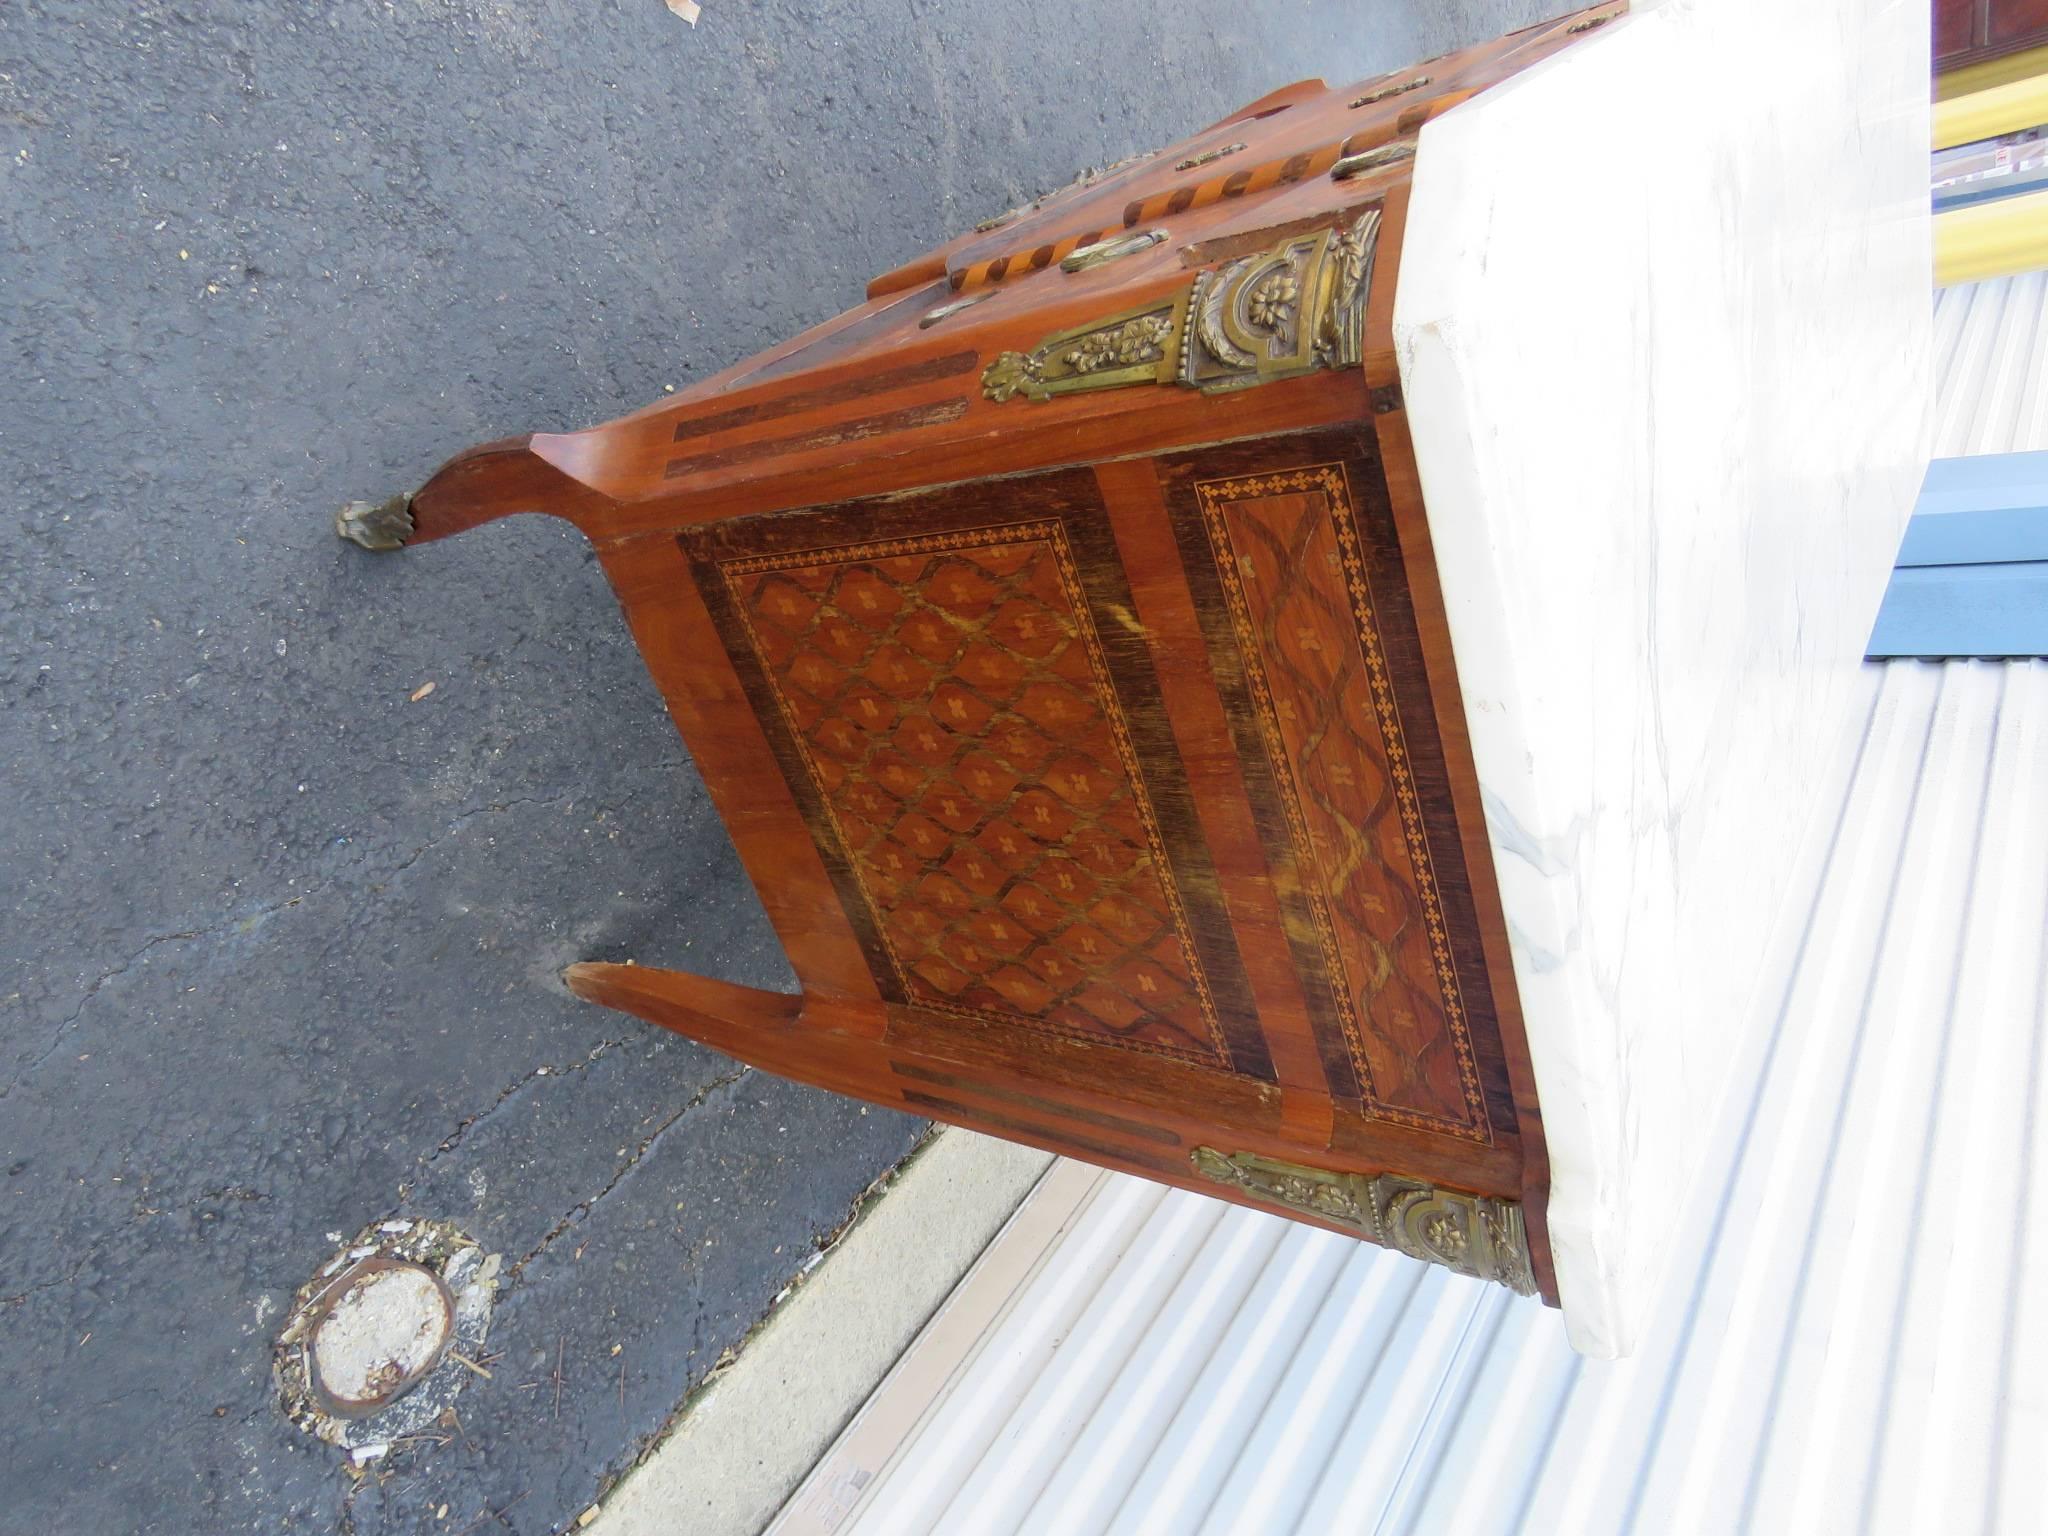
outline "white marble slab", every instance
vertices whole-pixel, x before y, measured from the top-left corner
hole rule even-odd
[[[1756,1016],[1756,976],[1798,842],[1831,816],[1822,765],[1853,740],[1849,687],[1927,457],[1932,280],[1928,215],[1929,49],[1926,5],[1865,0],[1672,0],[1645,6],[1424,130],[1396,300],[1395,335],[1546,1125],[1553,1181],[1548,1221],[1570,1339],[1587,1354],[1625,1354],[1642,1332],[1738,1032]]]

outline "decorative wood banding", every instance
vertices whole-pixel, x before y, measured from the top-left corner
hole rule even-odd
[[[739,444],[729,448],[669,460],[664,469],[664,477],[672,479],[696,473],[727,469],[799,452],[847,445],[869,438],[956,421],[966,413],[966,400],[956,398],[862,417],[772,439]]]

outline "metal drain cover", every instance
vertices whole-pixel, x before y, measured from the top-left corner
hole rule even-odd
[[[432,1422],[480,1368],[500,1261],[449,1222],[390,1220],[368,1226],[301,1287],[275,1349],[274,1368],[284,1410],[295,1424],[318,1438],[351,1451],[360,1462],[381,1453],[392,1441]]]
[[[454,1301],[445,1283],[430,1268],[406,1261],[375,1257],[362,1260],[337,1280],[310,1331],[308,1358],[312,1393],[329,1412],[348,1418],[363,1418],[385,1407],[427,1375],[440,1362],[453,1334]]]

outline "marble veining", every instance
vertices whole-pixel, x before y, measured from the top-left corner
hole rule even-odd
[[[1927,208],[1928,44],[1925,8],[1866,0],[1671,0],[1646,5],[1423,131],[1396,304],[1394,333],[1543,1109],[1553,1175],[1549,1227],[1571,1342],[1588,1354],[1626,1354],[1648,1317],[1800,841],[1828,817],[1829,766],[1851,740],[1852,677],[1927,458],[1932,280]]]

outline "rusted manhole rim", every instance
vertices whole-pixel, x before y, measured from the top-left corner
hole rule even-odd
[[[360,1261],[336,1281],[310,1320],[307,1332],[308,1390],[323,1410],[341,1418],[360,1419],[376,1414],[439,1366],[454,1338],[454,1297],[440,1275],[420,1264],[376,1255]],[[358,1398],[337,1391],[324,1377],[320,1344],[322,1331],[339,1310],[381,1274],[404,1274],[425,1281],[439,1316],[429,1319],[440,1336],[432,1348],[409,1368],[375,1380],[375,1391]],[[399,1362],[393,1360],[379,1370],[389,1370]]]
[[[501,1261],[449,1220],[392,1217],[370,1223],[332,1255],[297,1291],[273,1350],[273,1371],[283,1410],[294,1426],[347,1452],[360,1467],[436,1420],[471,1380],[489,1378],[486,1344]],[[361,1315],[341,1315],[344,1332],[332,1338],[334,1369],[324,1377],[316,1356],[323,1329],[380,1277],[393,1290],[379,1293]],[[405,1274],[413,1283],[395,1286],[393,1274]]]

